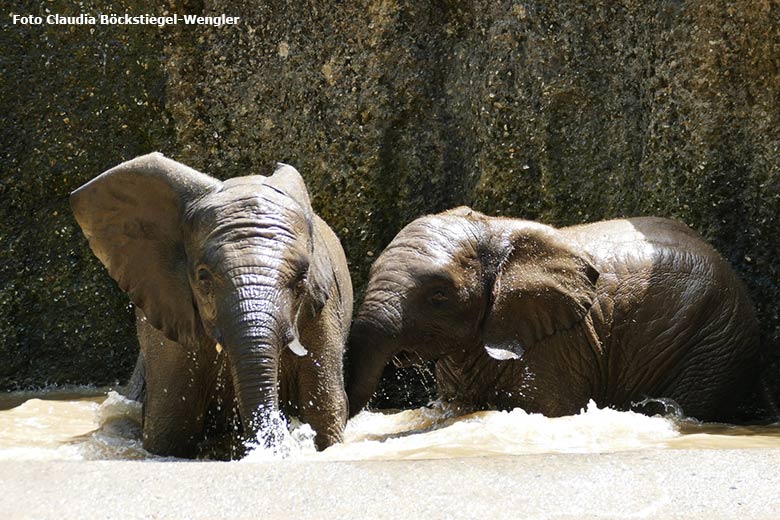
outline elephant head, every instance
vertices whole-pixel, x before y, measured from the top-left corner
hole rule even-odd
[[[544,348],[545,338],[573,327],[585,317],[595,298],[595,285],[599,274],[587,256],[552,227],[528,221],[487,217],[464,206],[441,214],[419,218],[400,231],[372,266],[367,289],[350,334],[348,353],[350,360],[347,388],[351,416],[356,414],[371,398],[385,366],[400,351],[410,352],[428,360],[447,357],[458,363],[477,355],[502,360],[520,359],[526,350]]]
[[[71,196],[72,209],[96,256],[103,262],[114,279],[144,313],[151,324],[187,349],[225,348],[244,430],[268,443],[274,443],[272,423],[277,421],[279,408],[277,383],[280,352],[288,346],[299,354],[306,352],[298,341],[298,330],[323,308],[333,272],[319,264],[313,232],[313,213],[303,180],[295,168],[280,164],[271,177],[253,176],[235,178],[222,182],[154,152],[118,165],[76,190]]]

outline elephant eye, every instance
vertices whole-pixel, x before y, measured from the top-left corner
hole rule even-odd
[[[197,281],[204,286],[210,286],[213,277],[209,269],[203,266],[202,266],[197,269],[196,274]]]
[[[435,292],[429,296],[429,301],[432,305],[437,306],[441,306],[449,301],[448,296],[442,291],[440,290]]]
[[[301,271],[294,277],[291,284],[296,293],[302,293],[306,285],[307,279],[307,271]]]

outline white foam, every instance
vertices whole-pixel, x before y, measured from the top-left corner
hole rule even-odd
[[[141,424],[142,404],[136,401],[129,399],[122,395],[114,391],[109,391],[105,399],[98,408],[96,416],[97,426],[101,427],[119,419],[128,419]]]
[[[287,459],[294,460],[307,459],[316,453],[314,439],[316,434],[310,425],[293,419],[289,430],[282,425],[279,427],[278,436],[281,440],[275,447],[265,447],[258,443],[249,446],[250,450],[241,462],[262,462]]]
[[[322,452],[315,451],[315,434],[310,426],[293,420],[288,430],[282,420],[276,423],[279,443],[272,449],[252,445],[243,462],[298,460],[387,460],[451,458],[548,453],[596,453],[643,449],[674,448],[762,447],[779,445],[780,433],[777,427],[753,427],[748,429],[725,425],[703,425],[671,415],[650,417],[638,413],[599,408],[592,402],[580,413],[572,416],[551,418],[517,409],[508,412],[488,411],[459,416],[457,408],[440,403],[433,406],[391,413],[362,412],[348,422],[342,442]],[[56,401],[33,398],[12,409],[0,411],[0,460],[63,460],[160,459],[142,449],[140,425],[141,405],[114,392],[110,392],[101,405],[94,401],[101,398],[90,397]]]
[[[560,452],[599,453],[651,447],[662,447],[666,441],[680,435],[674,421],[663,417],[650,417],[632,412],[621,412],[606,408],[601,410],[592,401],[581,414],[551,419],[539,414],[529,414],[523,410],[480,412],[452,419],[448,410],[442,410],[438,421],[435,416],[436,410],[425,408],[389,416],[365,411],[354,418],[348,426],[346,443],[329,448],[319,456],[328,460],[394,459],[421,459]],[[369,433],[377,431],[391,432],[381,436]],[[402,424],[402,428],[394,428],[396,421]]]

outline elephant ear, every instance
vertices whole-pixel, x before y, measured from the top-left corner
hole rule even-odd
[[[548,337],[566,332],[579,324],[586,316],[596,297],[596,284],[599,274],[586,255],[569,242],[556,230],[547,226],[535,225],[512,231],[502,246],[507,250],[498,266],[492,288],[491,305],[484,322],[483,337],[485,349],[491,357],[502,360],[519,358],[525,350],[545,341]]]
[[[313,212],[307,188],[303,179],[299,172],[292,166],[282,163],[277,163],[276,168],[272,176],[267,179],[265,184],[288,196],[297,202],[303,210],[304,214],[311,229],[313,225]]]
[[[110,275],[144,313],[153,326],[163,331],[168,338],[185,343],[194,342],[202,331],[188,280],[182,218],[187,203],[219,185],[219,181],[155,152],[123,163],[105,172],[76,190],[69,196],[72,210],[94,253],[106,267]]]
[[[319,313],[327,301],[330,288],[335,279],[330,262],[330,254],[324,239],[320,231],[320,222],[324,224],[313,211],[308,192],[303,179],[299,172],[293,167],[279,162],[274,174],[267,180],[266,184],[289,196],[300,205],[306,218],[311,238],[310,251],[310,265],[307,277],[308,299],[311,304],[313,314]]]

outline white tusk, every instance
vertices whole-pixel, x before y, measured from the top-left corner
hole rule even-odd
[[[520,354],[507,349],[487,347],[486,345],[485,349],[488,355],[494,359],[502,361],[509,360],[516,360],[521,358],[523,350],[520,348]]]
[[[288,345],[291,351],[298,356],[304,356],[309,353],[306,348],[302,345],[298,339],[293,339]]]

